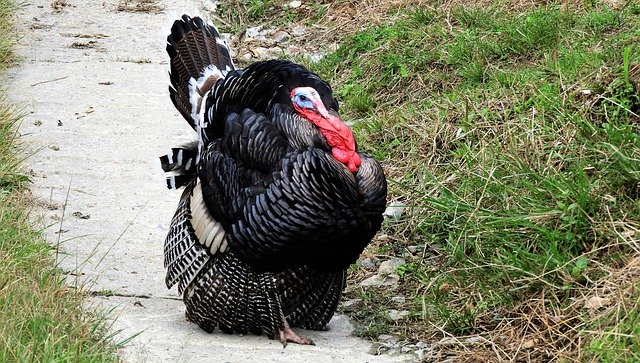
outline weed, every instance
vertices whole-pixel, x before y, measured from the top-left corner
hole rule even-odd
[[[18,147],[16,139],[16,126],[20,119],[17,113],[5,103],[4,90],[0,94],[0,322],[0,362],[25,362],[84,361],[99,362],[117,360],[113,353],[118,346],[105,337],[106,323],[100,316],[90,315],[82,306],[82,294],[65,286],[63,276],[54,266],[52,247],[45,242],[42,236],[28,225],[28,209],[32,202],[24,191],[29,178],[20,172],[20,161],[15,154]],[[15,40],[11,28],[11,17],[15,9],[14,4],[7,0],[0,0],[0,72],[5,70],[13,59],[12,46]]]
[[[397,291],[379,291],[371,307],[355,314],[365,325],[364,334],[393,331],[411,339],[431,339],[444,333],[456,336],[475,335],[486,337],[491,346],[453,348],[459,355],[479,348],[484,355],[499,351],[497,358],[530,357],[537,359],[577,358],[569,353],[582,351],[593,334],[587,334],[591,322],[582,318],[584,311],[571,303],[608,276],[607,272],[638,252],[614,225],[635,226],[640,218],[638,199],[640,187],[640,139],[637,65],[640,61],[634,24],[640,19],[632,9],[615,10],[602,5],[570,9],[553,4],[514,10],[507,6],[463,7],[441,10],[425,7],[401,9],[392,21],[370,27],[343,39],[339,50],[311,67],[334,84],[347,118],[355,118],[354,129],[362,148],[383,162],[389,178],[391,195],[409,203],[413,209],[398,223],[385,223],[384,234],[392,237],[387,245],[373,243],[368,253],[374,257],[401,253],[422,238],[442,248],[435,262],[417,254],[403,255],[413,263]],[[601,336],[590,346],[597,356],[622,357],[614,349],[630,352],[638,340],[631,327],[638,312],[632,306],[627,324],[609,315],[603,316],[599,328],[633,336],[629,343]],[[385,322],[379,311],[390,294],[413,294],[410,319],[404,325]],[[554,325],[545,320],[565,316]]]
[[[640,224],[640,58],[639,7],[634,1],[618,8],[596,1],[583,3],[502,1],[460,2],[369,1],[363,2],[337,2],[316,11],[322,26],[341,30],[316,37],[324,45],[337,39],[341,47],[310,67],[333,85],[345,120],[351,119],[360,149],[382,161],[389,181],[390,198],[410,206],[402,217],[384,222],[383,230],[364,253],[370,259],[404,258],[408,261],[397,273],[402,277],[398,288],[360,288],[357,283],[371,273],[358,265],[352,266],[346,296],[363,302],[351,315],[359,322],[358,334],[369,337],[391,332],[409,340],[423,339],[433,344],[429,359],[439,361],[452,354],[461,360],[606,361],[638,360],[638,243]],[[232,27],[279,18],[289,23],[310,18],[309,13],[284,10],[283,2],[271,2],[242,18],[249,3],[237,0],[231,8],[242,19]],[[394,321],[387,316],[392,297],[406,297],[401,308],[410,312],[406,320]],[[483,343],[464,343],[470,335]]]

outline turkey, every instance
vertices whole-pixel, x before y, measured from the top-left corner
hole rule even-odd
[[[165,241],[164,254],[167,288],[177,285],[186,306],[186,318],[208,332],[218,329],[226,333],[266,335],[283,343],[314,344],[311,340],[297,335],[291,327],[324,330],[334,313],[346,283],[346,270],[357,258],[381,226],[386,202],[386,180],[381,166],[373,158],[358,152],[351,130],[340,119],[337,103],[328,84],[302,66],[285,60],[259,61],[243,69],[235,69],[228,48],[216,29],[199,18],[184,15],[173,24],[166,49],[170,58],[170,99],[195,132],[194,143],[175,148],[160,159],[163,170],[168,173],[167,186],[172,189],[184,188]]]

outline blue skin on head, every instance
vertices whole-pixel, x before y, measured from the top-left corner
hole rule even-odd
[[[302,109],[315,109],[313,102],[306,93],[307,92],[297,92],[294,96],[292,101],[295,102],[298,107]]]
[[[298,113],[302,116],[317,124],[317,121],[312,121],[313,115],[319,115],[326,120],[329,115],[317,91],[310,87],[299,87],[293,89],[291,92],[291,100],[294,107]]]

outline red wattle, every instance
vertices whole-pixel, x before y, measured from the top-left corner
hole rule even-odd
[[[317,126],[326,139],[328,144],[332,147],[332,154],[334,158],[345,165],[351,172],[355,173],[361,164],[361,160],[356,150],[354,137],[349,127],[340,120],[340,118],[332,114],[328,114],[319,100],[316,108],[323,110],[326,116],[312,110],[300,108],[295,102],[293,105],[295,110],[305,118]]]
[[[332,149],[332,154],[336,160],[337,160],[342,163],[346,163],[350,160],[348,152],[339,148],[335,147],[333,148]]]
[[[346,150],[341,149],[334,147],[332,150],[332,154],[336,160],[346,165],[351,172],[355,173],[361,164],[361,159],[359,155],[356,151]]]

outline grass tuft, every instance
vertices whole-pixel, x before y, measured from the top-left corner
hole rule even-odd
[[[640,220],[640,55],[637,10],[633,7],[612,8],[605,4],[569,7],[554,3],[521,7],[509,2],[494,2],[489,6],[440,7],[410,6],[397,9],[392,19],[346,36],[337,52],[310,66],[335,85],[346,119],[356,120],[354,128],[361,148],[383,161],[390,183],[391,197],[412,207],[401,220],[387,221],[383,232],[388,238],[374,242],[365,253],[373,260],[399,256],[407,260],[398,290],[352,288],[349,297],[362,299],[366,308],[354,314],[363,323],[362,335],[372,336],[391,331],[411,340],[420,339],[436,342],[443,336],[460,337],[457,344],[435,345],[433,360],[450,354],[497,359],[520,359],[615,360],[632,358],[640,339],[635,323],[638,315],[637,296],[631,287],[638,285],[638,278],[620,286],[626,298],[611,301],[612,308],[599,314],[597,324],[588,319],[589,293],[598,286],[609,284],[639,256],[637,228]],[[394,295],[406,296],[410,319],[394,323],[385,314]],[[464,343],[469,335],[485,338],[483,345]],[[354,284],[367,273],[355,267],[352,276]]]
[[[115,353],[116,345],[104,336],[107,326],[103,318],[85,310],[82,306],[83,297],[81,293],[63,284],[64,274],[55,268],[51,246],[46,243],[40,233],[32,229],[28,222],[28,210],[33,202],[25,189],[29,178],[20,172],[20,161],[16,155],[20,148],[17,142],[17,128],[20,118],[13,108],[8,105],[4,98],[4,92],[0,92],[0,322],[0,362],[62,362],[71,361],[94,362],[116,361]],[[0,0],[0,72],[4,72],[15,58],[11,50],[16,38],[12,28],[12,16],[15,6],[10,0]]]
[[[401,217],[384,221],[383,230],[363,254],[374,263],[401,256],[407,262],[395,271],[400,278],[398,287],[359,287],[358,282],[371,275],[373,268],[358,264],[351,267],[347,296],[358,307],[349,313],[359,322],[358,335],[372,337],[389,332],[411,341],[420,340],[430,343],[426,361],[506,361],[637,361],[640,344],[638,290],[640,282],[640,94],[640,7],[636,2],[600,1],[525,1],[493,0],[430,2],[408,0],[386,1],[381,0],[324,2],[288,10],[286,0],[260,1],[228,0],[220,3],[222,21],[229,32],[276,19],[274,26],[293,23],[310,25],[303,41],[325,47],[337,41],[337,51],[308,66],[332,84],[339,99],[343,118],[352,122],[360,149],[382,161],[389,181],[390,199],[408,206]],[[389,309],[409,311],[407,318],[392,320]]]

